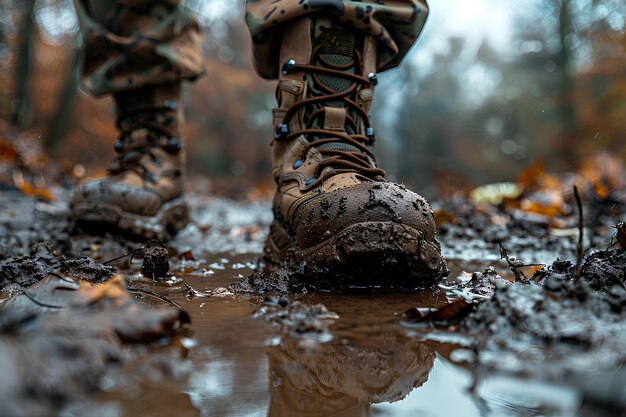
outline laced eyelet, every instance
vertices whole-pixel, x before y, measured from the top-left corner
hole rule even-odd
[[[181,145],[177,138],[172,137],[168,139],[166,150],[169,152],[177,152],[181,150]]]
[[[282,123],[278,125],[278,126],[275,133],[275,139],[279,140],[284,138],[289,132],[289,127],[286,123]]]
[[[165,99],[162,104],[165,109],[171,111],[175,111],[178,109],[178,105],[176,101],[171,99]]]
[[[296,65],[296,61],[292,59],[289,60],[283,64],[282,69],[282,73],[283,75],[287,75],[294,67]]]
[[[368,76],[368,78],[371,84],[373,85],[377,85],[378,83],[378,79],[377,74],[373,73],[370,73]]]
[[[304,163],[304,161],[302,160],[296,160],[293,164],[293,169],[297,169],[301,167]]]
[[[123,148],[123,144],[121,140],[117,140],[114,144],[114,150],[119,153],[120,152],[121,152]]]
[[[372,142],[376,140],[375,132],[373,127],[367,127],[365,133],[366,135]]]
[[[151,181],[155,183],[157,182],[157,178],[155,174],[148,172],[146,172],[145,175],[146,178]]]
[[[307,187],[309,185],[310,185],[316,181],[318,179],[315,177],[311,177],[313,178],[309,178],[306,182]]]

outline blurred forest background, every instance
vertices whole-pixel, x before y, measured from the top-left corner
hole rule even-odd
[[[430,0],[431,14],[423,35],[400,68],[381,75],[373,116],[380,138],[375,148],[380,163],[393,179],[407,183],[428,196],[447,187],[468,187],[474,184],[514,179],[521,168],[540,158],[553,170],[573,170],[585,156],[603,149],[626,161],[626,3],[622,0],[476,0],[468,3],[455,0]],[[0,0],[0,135],[19,135],[40,142],[64,171],[74,177],[102,175],[113,153],[112,145],[116,135],[113,125],[113,110],[109,99],[95,100],[79,91],[78,27],[72,0]],[[204,49],[209,75],[186,89],[187,127],[191,174],[204,177],[202,189],[212,193],[220,181],[242,191],[253,187],[270,189],[269,148],[273,84],[257,77],[252,68],[249,36],[243,22],[243,0],[186,0],[187,5],[196,12],[205,29]]]

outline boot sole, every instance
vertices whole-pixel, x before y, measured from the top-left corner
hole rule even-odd
[[[321,289],[352,289],[419,290],[434,287],[440,278],[448,275],[449,271],[441,254],[439,244],[435,241],[437,252],[429,262],[430,266],[426,265],[420,257],[420,243],[423,238],[419,231],[411,227],[393,222],[365,222],[349,226],[335,236],[313,247],[305,249],[291,249],[286,253],[284,265],[300,272],[298,277]]]
[[[131,238],[169,240],[181,229],[186,226],[189,221],[189,210],[184,198],[180,197],[164,204],[154,216],[143,216],[127,212],[120,207],[113,204],[84,202],[73,206],[72,211],[77,225],[81,228],[92,233],[116,232]]]

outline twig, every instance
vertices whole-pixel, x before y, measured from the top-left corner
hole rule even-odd
[[[133,287],[127,287],[127,290],[132,293],[139,293],[151,296],[162,301],[168,302],[169,303],[181,310],[182,310],[182,307],[177,303],[171,300],[166,297],[150,291],[144,289]]]
[[[524,273],[517,268],[524,266],[523,262],[518,260],[514,263],[511,258],[508,254],[508,251],[501,242],[499,242],[500,252],[501,259],[504,259],[507,263],[509,267],[514,274],[516,283],[518,281],[525,282],[527,279]]]
[[[31,294],[28,291],[24,290],[23,295],[27,297],[29,300],[38,305],[44,307],[54,309],[61,309],[65,306],[59,305],[54,305],[39,301]]]
[[[579,280],[581,276],[582,270],[582,260],[584,251],[583,247],[584,233],[584,221],[582,204],[580,196],[576,185],[573,186],[574,196],[577,204],[579,216],[578,223],[578,234],[579,232],[577,247],[577,260],[576,265],[575,280]]]
[[[140,247],[134,249],[122,255],[105,262],[103,262],[103,265],[107,265],[108,264],[126,257],[131,256],[131,263],[132,261],[132,256],[137,252],[144,249],[144,246],[140,246]]]

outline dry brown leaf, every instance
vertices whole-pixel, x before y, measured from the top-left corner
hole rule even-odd
[[[24,182],[19,189],[25,194],[38,198],[47,202],[55,201],[55,195],[50,189],[46,188],[38,188],[28,182]]]

